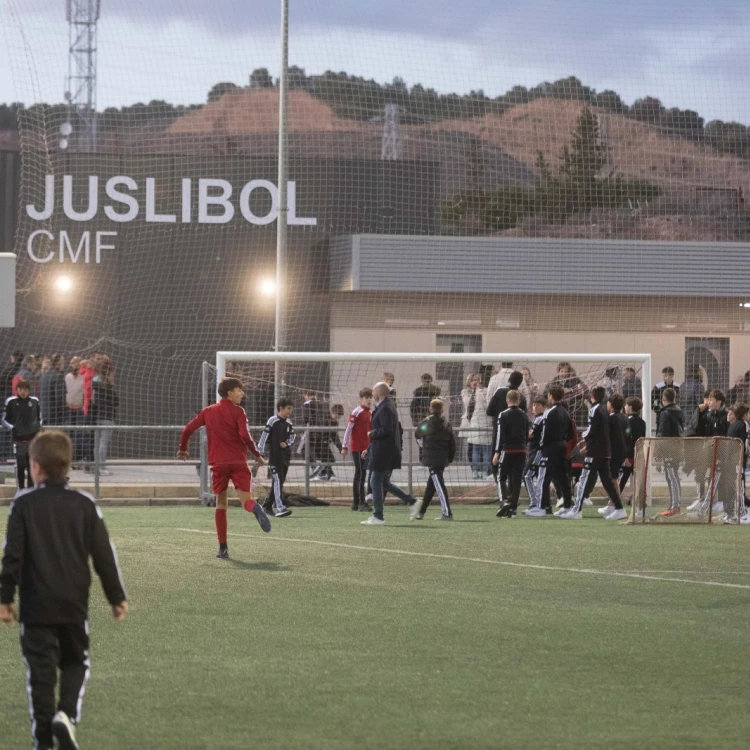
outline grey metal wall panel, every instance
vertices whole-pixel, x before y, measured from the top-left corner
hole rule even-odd
[[[357,235],[349,238],[349,258],[356,238],[359,242],[359,272],[351,287],[365,291],[416,291],[535,294],[546,294],[728,297],[735,296],[750,283],[750,243],[654,242],[591,240],[531,239],[500,237],[479,238],[389,235]]]

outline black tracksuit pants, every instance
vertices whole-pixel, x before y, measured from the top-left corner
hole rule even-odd
[[[543,454],[539,469],[538,482],[541,482],[541,508],[551,512],[550,485],[553,481],[557,491],[562,494],[564,507],[569,509],[572,504],[570,472],[570,466],[567,456],[567,449],[564,442],[547,447],[547,455]]]
[[[507,503],[512,509],[517,510],[521,487],[523,483],[523,475],[526,462],[526,451],[516,453],[504,451],[500,455],[499,464],[498,495],[501,506]]]
[[[51,750],[53,743],[51,727],[52,719],[57,710],[63,711],[75,723],[79,722],[83,695],[90,670],[88,622],[55,625],[21,625],[21,647],[27,670],[27,687],[30,697],[30,710],[32,714],[32,730],[39,750]],[[55,703],[55,692],[58,668],[60,672],[59,702]]]
[[[275,511],[282,511],[286,509],[283,500],[283,487],[287,474],[289,466],[283,463],[278,465],[270,465],[271,475],[271,486],[268,498],[264,507],[272,506]]]
[[[575,512],[580,512],[584,498],[589,498],[596,484],[597,478],[599,478],[609,498],[614,504],[616,509],[623,509],[618,489],[610,473],[610,458],[597,458],[585,457],[584,466],[578,486],[574,508]]]
[[[354,475],[352,489],[353,493],[352,510],[358,510],[366,505],[366,490],[365,490],[367,470],[366,459],[362,459],[361,452],[357,451],[351,453],[354,465]]]
[[[445,484],[443,475],[444,471],[444,467],[429,467],[430,475],[427,482],[420,509],[420,515],[425,514],[436,492],[440,502],[443,515],[451,516],[452,513],[449,502],[448,490]]]
[[[30,472],[29,445],[31,441],[16,441],[14,444],[14,461],[17,485],[19,489],[30,488],[34,487]]]

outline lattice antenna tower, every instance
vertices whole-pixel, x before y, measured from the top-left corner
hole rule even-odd
[[[399,129],[400,113],[399,105],[391,103],[386,105],[385,109],[383,137],[381,153],[381,159],[386,160],[400,160],[402,157],[402,153]]]
[[[69,27],[69,48],[67,86],[65,96],[69,109],[69,122],[62,126],[60,146],[64,149],[69,145],[65,139],[72,134],[77,151],[95,152],[97,148],[96,80],[97,76],[97,25],[100,15],[101,0],[66,0],[66,17]]]

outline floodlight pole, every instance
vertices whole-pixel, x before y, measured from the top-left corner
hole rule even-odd
[[[277,354],[286,350],[286,334],[284,316],[284,307],[287,295],[286,278],[288,217],[287,174],[287,86],[288,60],[288,22],[289,0],[281,0],[281,62],[279,80],[279,124],[278,147],[278,192],[279,200],[277,224],[277,231],[275,309],[275,337],[274,348]],[[283,366],[277,359],[275,363],[274,392],[275,402],[282,394]]]

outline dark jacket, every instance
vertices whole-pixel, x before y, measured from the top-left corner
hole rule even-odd
[[[92,383],[92,390],[93,396],[88,415],[97,420],[115,421],[119,408],[119,397],[114,385],[102,383],[101,381],[94,380]]]
[[[19,492],[14,500],[9,514],[6,543],[0,573],[0,604],[13,603],[16,587],[20,592],[20,622],[27,624],[49,624],[82,623],[87,619],[89,591],[91,580],[89,561],[91,557],[107,598],[111,605],[122,603],[127,598],[116,555],[98,506],[90,496],[55,483],[42,483],[39,487]]]
[[[743,420],[736,420],[736,421],[728,425],[728,430],[727,437],[740,439],[742,442],[743,467],[746,463],[747,459],[746,443],[748,436],[747,423]]]
[[[506,397],[508,392],[513,389],[509,386],[503,386],[494,393],[486,409],[486,414],[493,418],[493,425],[492,444],[494,447],[497,443],[497,434],[498,422],[500,414],[508,408]],[[523,412],[527,413],[528,409],[525,397],[521,393],[519,407]]]
[[[258,444],[258,449],[261,454],[269,453],[269,464],[273,466],[289,466],[291,459],[292,446],[296,440],[296,435],[291,421],[275,415],[268,420]],[[286,448],[280,447],[282,442],[286,444]]]
[[[378,404],[372,412],[371,443],[369,451],[369,467],[371,471],[392,471],[401,467],[402,440],[402,429],[399,421],[396,407],[390,398],[386,398]]]
[[[717,411],[708,410],[708,416],[706,421],[707,429],[706,436],[726,436],[728,431],[727,410],[723,408]]]
[[[636,376],[633,380],[623,380],[622,385],[622,396],[624,400],[630,397],[642,397],[642,382],[640,378]]]
[[[330,421],[330,411],[327,405],[323,402],[313,399],[303,403],[302,410],[302,415],[303,423],[308,426],[327,426]]]
[[[622,460],[626,457],[628,448],[629,422],[627,416],[621,413],[613,413],[609,415],[610,437],[612,456],[613,459]]]
[[[410,404],[410,416],[414,427],[417,427],[428,416],[430,401],[440,395],[441,391],[439,387],[431,384],[422,385],[415,389],[412,400]]]
[[[610,436],[609,416],[606,407],[603,403],[599,402],[592,405],[589,411],[589,424],[583,435],[586,445],[586,457],[593,459],[610,459],[612,455]]]
[[[39,397],[47,425],[56,425],[63,424],[66,413],[66,389],[64,377],[64,373],[53,369],[41,374],[39,380]]]
[[[680,407],[685,415],[693,415],[694,410],[703,402],[703,395],[704,389],[702,383],[699,379],[688,377],[681,385],[679,391],[679,401]]]
[[[422,465],[431,468],[443,468],[449,465],[454,460],[456,449],[456,442],[452,427],[443,415],[431,414],[419,424],[416,430],[417,441],[422,449],[421,461]]]
[[[528,441],[529,421],[526,411],[517,406],[510,406],[499,415],[496,441],[493,448],[496,453],[525,453]]]
[[[628,417],[629,431],[626,441],[626,458],[633,459],[635,454],[635,447],[638,440],[646,437],[646,423],[638,414],[633,414]]]
[[[682,437],[684,430],[684,416],[682,411],[678,405],[674,404],[670,404],[662,409],[658,416],[657,437]]]
[[[40,431],[42,424],[41,406],[38,399],[32,395],[24,398],[17,396],[6,399],[2,423],[4,427],[11,430],[13,441],[29,441]]]
[[[685,429],[684,434],[685,437],[703,437],[708,435],[708,426],[709,410],[707,409],[701,411],[697,406],[693,411],[689,421]]]
[[[12,395],[12,386],[14,377],[18,369],[18,364],[9,361],[0,371],[0,394],[3,398],[3,402],[8,397]]]
[[[544,422],[540,442],[540,447],[544,456],[548,457],[561,449],[566,452],[566,444],[573,432],[571,419],[567,410],[559,404],[555,404],[545,411],[544,418]]]
[[[661,399],[663,391],[669,388],[674,389],[677,395],[676,403],[678,403],[680,399],[680,386],[675,383],[668,385],[663,381],[656,384],[653,388],[651,392],[652,409],[657,416],[663,407]]]
[[[540,449],[541,438],[544,427],[544,415],[542,414],[536,416],[533,423],[530,428],[533,433],[529,441],[528,447],[530,454],[533,454]]]

